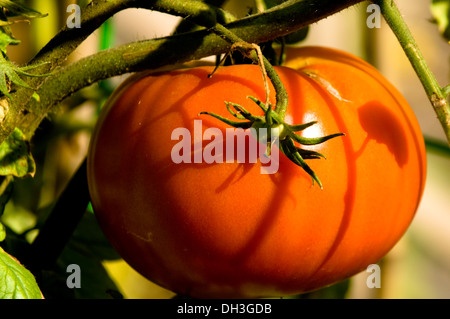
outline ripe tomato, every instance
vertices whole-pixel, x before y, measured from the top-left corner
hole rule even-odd
[[[193,151],[204,152],[210,141],[202,134],[209,128],[218,128],[225,140],[227,125],[199,112],[208,111],[229,117],[224,101],[238,103],[254,114],[262,115],[262,111],[246,97],[250,95],[265,101],[263,82],[259,67],[255,65],[242,65],[222,67],[209,79],[212,68],[201,67],[154,74],[133,76],[117,89],[104,108],[93,135],[88,158],[88,182],[94,210],[107,237],[126,261],[147,278],[175,292],[196,297],[255,297],[288,295],[313,290],[352,276],[383,257],[403,235],[413,218],[423,192],[426,170],[424,143],[418,123],[407,102],[393,86],[371,66],[349,54],[323,48],[308,48],[298,52],[295,68],[276,67],[289,95],[289,103],[286,120],[296,124],[317,120],[317,124],[303,131],[303,136],[319,136],[342,132],[347,135],[308,148],[322,153],[328,159],[312,159],[307,162],[323,182],[323,189],[313,184],[307,173],[280,154],[278,171],[273,174],[261,174],[262,162],[195,163],[193,154],[191,163],[174,163],[172,152],[180,142],[171,135],[178,127],[189,130],[192,140],[187,140]],[[201,120],[202,131],[196,136],[194,120]],[[271,87],[271,99],[274,104],[274,91]]]

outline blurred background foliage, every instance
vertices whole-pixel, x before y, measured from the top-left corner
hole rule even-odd
[[[369,29],[366,24],[368,3],[364,2],[310,26],[308,36],[300,45],[321,45],[341,49],[360,56],[374,65],[403,93],[415,112],[427,141],[428,174],[425,192],[416,217],[407,233],[391,252],[380,262],[382,283],[380,288],[367,288],[366,281],[369,273],[363,272],[347,281],[319,291],[304,295],[297,298],[450,298],[450,186],[450,152],[440,125],[418,79],[389,27],[382,21],[380,28]],[[7,240],[2,244],[20,259],[20,250],[24,242],[32,242],[55,202],[86,155],[90,135],[99,109],[112,90],[125,76],[97,83],[64,101],[59,112],[50,115],[37,132],[32,142],[33,152],[37,166],[36,177],[17,181],[0,221],[7,227]],[[92,212],[88,210],[59,259],[56,267],[42,273],[38,279],[45,298],[172,298],[174,294],[146,280],[129,267],[115,252],[104,238]],[[128,42],[169,35],[179,22],[179,18],[147,10],[129,9],[116,15],[83,43],[69,58],[70,62],[112,46]],[[395,0],[441,86],[450,83],[450,45],[440,34],[433,20],[430,8],[431,0]],[[27,0],[25,4],[49,16],[26,23],[18,23],[12,26],[14,36],[22,42],[18,45],[8,47],[8,57],[18,64],[26,63],[55,35],[68,18],[67,5],[77,1]],[[224,7],[240,17],[257,10],[252,0],[228,0]],[[82,289],[67,289],[66,282],[68,264],[79,264],[82,270]],[[87,1],[78,1],[82,7]]]

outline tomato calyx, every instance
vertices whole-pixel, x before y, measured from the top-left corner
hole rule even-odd
[[[301,148],[296,145],[295,142],[302,145],[317,145],[336,137],[346,135],[343,133],[337,133],[321,137],[309,138],[296,134],[317,123],[317,121],[312,121],[304,124],[292,125],[288,124],[284,120],[277,112],[273,110],[271,104],[267,105],[255,97],[249,96],[247,97],[257,104],[264,112],[264,116],[257,116],[250,113],[245,108],[238,104],[230,102],[224,102],[229,113],[237,119],[242,121],[235,121],[210,112],[200,112],[199,115],[203,114],[211,116],[234,128],[249,129],[253,128],[252,132],[256,134],[255,136],[260,143],[267,143],[266,155],[270,157],[272,146],[276,143],[281,151],[294,163],[302,168],[312,179],[312,183],[316,182],[322,190],[323,186],[317,175],[304,160],[326,158],[323,154],[314,151]]]
[[[259,45],[252,43],[247,43],[219,23],[212,30],[225,39],[232,43],[231,49],[227,55],[232,51],[238,49],[246,56],[259,64],[263,76],[266,99],[265,103],[253,97],[248,97],[253,101],[264,111],[264,116],[257,116],[253,115],[240,105],[234,103],[226,102],[225,103],[229,113],[239,120],[248,120],[243,122],[231,120],[210,112],[200,112],[200,114],[210,115],[235,128],[249,129],[250,128],[256,129],[257,140],[267,143],[266,155],[270,155],[272,146],[276,141],[280,149],[292,162],[301,167],[304,171],[308,173],[312,179],[312,183],[317,182],[320,188],[323,189],[322,183],[316,174],[305,161],[305,159],[312,159],[325,158],[321,153],[303,149],[295,145],[296,142],[302,145],[317,145],[335,137],[344,135],[343,133],[339,133],[317,138],[307,138],[295,133],[315,124],[317,122],[311,122],[298,125],[290,125],[284,121],[286,111],[288,104],[288,96],[284,86],[271,63],[265,58]],[[269,100],[269,82],[269,78],[275,88],[276,98],[275,110],[273,110]],[[266,128],[266,136],[259,134],[260,128]],[[213,73],[218,69],[220,62],[216,67]]]

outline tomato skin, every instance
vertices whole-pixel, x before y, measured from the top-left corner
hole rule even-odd
[[[261,114],[261,110],[246,96],[251,95],[265,101],[264,88],[259,66],[250,65],[222,67],[209,79],[212,68],[202,67],[150,75],[138,75],[127,81],[112,95],[102,113],[93,135],[88,157],[88,181],[94,211],[105,234],[124,259],[145,277],[177,293],[199,298],[229,298],[281,296],[314,290],[352,276],[383,257],[403,235],[413,218],[423,192],[426,170],[425,150],[420,128],[408,104],[398,91],[373,68],[359,59],[343,52],[318,47],[292,50],[295,58],[288,59],[295,70],[277,66],[277,72],[285,85],[289,96],[287,119],[298,124],[317,119],[318,124],[304,131],[305,135],[319,136],[342,132],[346,135],[309,148],[324,154],[327,159],[307,160],[323,183],[323,189],[313,185],[310,177],[281,153],[278,173],[261,175],[261,163],[173,163],[171,150],[178,141],[170,137],[175,128],[188,128],[193,135],[193,120],[202,119],[203,132],[210,127],[218,128],[225,132],[227,125],[206,115],[197,115],[202,111],[213,112],[232,119],[225,106],[224,101],[238,103],[254,114]],[[300,72],[306,69],[317,73],[341,94],[341,101],[322,85]],[[274,104],[274,88],[271,99]]]

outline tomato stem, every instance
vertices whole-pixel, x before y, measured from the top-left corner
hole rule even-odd
[[[285,120],[284,119],[288,104],[288,95],[284,86],[276,71],[271,63],[262,55],[260,56],[254,48],[254,46],[252,46],[246,42],[222,25],[218,23],[210,29],[224,39],[232,44],[237,44],[237,48],[240,50],[258,64],[261,63],[273,85],[276,93],[276,103],[274,111],[279,115],[281,119]],[[243,43],[240,45],[238,44]]]

